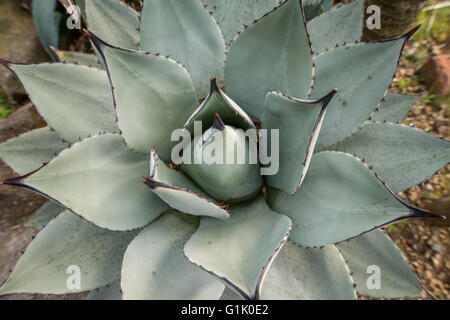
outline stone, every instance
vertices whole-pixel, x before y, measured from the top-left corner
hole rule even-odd
[[[446,54],[443,54],[438,56],[433,57],[426,61],[420,71],[421,76],[423,77],[427,87],[430,92],[439,96],[446,96],[450,94],[450,55]]]

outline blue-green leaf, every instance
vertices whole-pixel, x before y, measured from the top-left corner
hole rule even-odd
[[[41,230],[52,220],[58,216],[61,212],[65,211],[65,208],[56,203],[52,201],[47,201],[42,207],[35,211],[31,217],[27,221],[24,225],[27,227],[33,228],[37,230]]]
[[[399,122],[403,121],[408,113],[416,103],[418,101],[419,97],[415,95],[406,95],[389,92],[385,97],[377,111],[372,115],[372,120],[377,121]]]
[[[61,21],[62,15],[55,11],[56,5],[56,0],[33,0],[32,5],[32,10],[33,18],[37,33],[42,44],[47,52],[54,60],[58,61],[58,58],[51,49],[51,46],[58,47],[59,41],[59,26]]]

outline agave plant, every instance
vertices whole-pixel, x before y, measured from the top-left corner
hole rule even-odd
[[[420,130],[399,124],[417,98],[388,92],[404,45],[415,30],[392,40],[361,43],[363,0],[336,7],[306,23],[301,0],[288,0],[278,5],[278,0],[145,0],[140,14],[117,0],[88,0],[83,4],[88,33],[98,56],[56,51],[62,62],[25,65],[1,60],[20,80],[49,127],[34,130],[0,145],[0,156],[21,176],[8,179],[3,184],[28,188],[50,199],[29,221],[29,226],[45,226],[27,248],[0,291],[0,295],[27,292],[59,294],[91,290],[90,299],[354,299],[357,293],[377,297],[420,297],[421,285],[395,244],[379,228],[405,219],[437,216],[406,203],[397,194],[427,179],[449,161],[450,143]],[[207,146],[214,131],[226,136],[225,152],[231,146],[255,153],[248,143],[234,138],[238,129],[258,128],[258,141],[272,143],[273,134],[262,135],[263,130],[279,130],[279,171],[261,177],[261,164],[174,164],[171,155],[175,144],[170,137],[176,128],[191,136],[197,120],[203,124],[202,145]],[[71,266],[79,267],[81,280],[77,288],[67,285]],[[379,268],[380,285],[371,285],[368,273],[374,265]],[[202,157],[205,149],[191,148],[194,157]]]

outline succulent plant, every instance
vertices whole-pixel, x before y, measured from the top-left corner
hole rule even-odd
[[[379,228],[409,218],[438,217],[402,201],[398,193],[427,179],[449,161],[450,143],[420,130],[399,124],[417,98],[388,92],[404,45],[415,30],[394,39],[368,43],[361,42],[363,0],[336,7],[306,23],[301,0],[288,0],[278,5],[278,0],[145,0],[140,14],[117,0],[86,0],[84,13],[90,38],[99,59],[92,55],[56,51],[61,63],[23,64],[0,61],[15,73],[49,126],[19,136],[0,145],[0,157],[22,176],[5,180],[3,184],[28,188],[52,200],[36,212],[27,225],[41,229],[0,289],[0,294],[28,292],[59,294],[92,290],[90,299],[354,299],[359,294],[378,297],[420,297],[421,285],[395,244]],[[275,131],[279,133],[279,169],[275,174],[260,176],[265,164],[173,164],[171,154],[177,144],[171,140],[172,131],[184,128],[188,136],[194,133],[196,120],[205,126],[200,136],[204,149],[191,145],[193,158],[201,157],[217,132],[225,135],[224,153],[237,146],[252,156],[250,144],[235,139],[238,129],[258,128],[260,149],[263,142],[276,149]],[[76,289],[67,287],[68,267],[79,266],[82,281]],[[367,284],[369,266],[380,268],[381,286],[376,289]]]

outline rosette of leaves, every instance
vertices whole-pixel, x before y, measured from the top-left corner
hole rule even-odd
[[[336,7],[306,23],[301,0],[289,0],[280,4],[273,0],[145,0],[140,14],[117,0],[87,0],[85,6],[86,26],[98,57],[58,52],[63,63],[23,64],[0,61],[17,75],[49,127],[35,130],[0,145],[0,156],[20,175],[2,183],[32,189],[51,200],[31,218],[29,225],[45,226],[33,240],[0,290],[0,295],[23,292],[60,294],[93,290],[89,297],[95,299],[355,299],[356,293],[378,297],[420,297],[421,286],[402,254],[379,228],[405,219],[437,216],[404,202],[397,193],[425,180],[449,161],[450,143],[425,132],[395,123],[401,120],[417,98],[388,92],[405,43],[415,30],[393,40],[361,43],[363,1]],[[260,176],[262,165],[182,164],[179,168],[171,163],[172,131],[185,127],[184,134],[191,134],[196,121],[202,121],[205,147],[215,131],[226,136],[225,152],[231,146],[255,153],[248,144],[234,138],[238,129],[279,129],[279,170],[275,175]],[[79,288],[67,288],[68,267],[76,265],[81,272]],[[381,287],[371,285],[366,272],[371,265],[380,267]],[[191,148],[194,157],[203,156],[202,149]],[[271,135],[255,137],[270,143]]]

